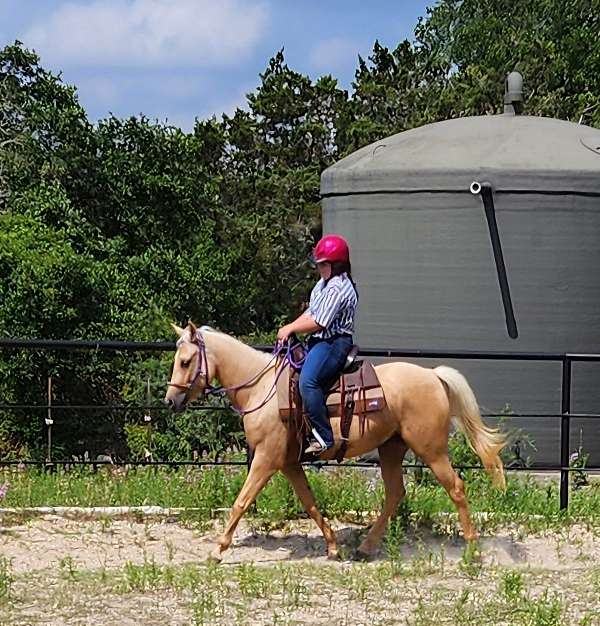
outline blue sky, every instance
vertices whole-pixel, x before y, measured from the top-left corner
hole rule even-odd
[[[404,38],[411,38],[418,19],[434,1],[416,0],[394,1],[316,0],[0,0],[0,45],[19,39],[39,53],[44,67],[62,73],[65,81],[77,86],[81,101],[93,121],[111,113],[121,117],[142,113],[190,129],[195,117],[206,118],[213,114],[230,113],[245,102],[245,95],[258,85],[258,76],[274,53],[283,47],[288,65],[314,78],[329,73],[338,79],[343,87],[350,88],[359,55],[368,56],[375,39],[392,48]]]

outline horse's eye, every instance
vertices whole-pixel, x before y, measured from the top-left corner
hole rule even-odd
[[[190,364],[191,360],[182,360],[181,365],[184,368],[188,368],[188,367]]]

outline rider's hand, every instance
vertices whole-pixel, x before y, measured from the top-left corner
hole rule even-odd
[[[278,345],[283,345],[288,339],[290,335],[293,331],[288,324],[281,327],[277,334],[277,340],[276,340]]]

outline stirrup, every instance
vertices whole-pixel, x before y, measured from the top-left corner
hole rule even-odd
[[[311,442],[308,448],[304,450],[304,454],[314,454],[319,455],[331,448],[322,446],[317,440]]]

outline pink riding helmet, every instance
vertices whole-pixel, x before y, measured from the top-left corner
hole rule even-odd
[[[342,262],[349,263],[349,247],[345,239],[339,235],[333,234],[322,237],[315,247],[313,257],[315,262],[321,262],[325,261],[332,262]]]

